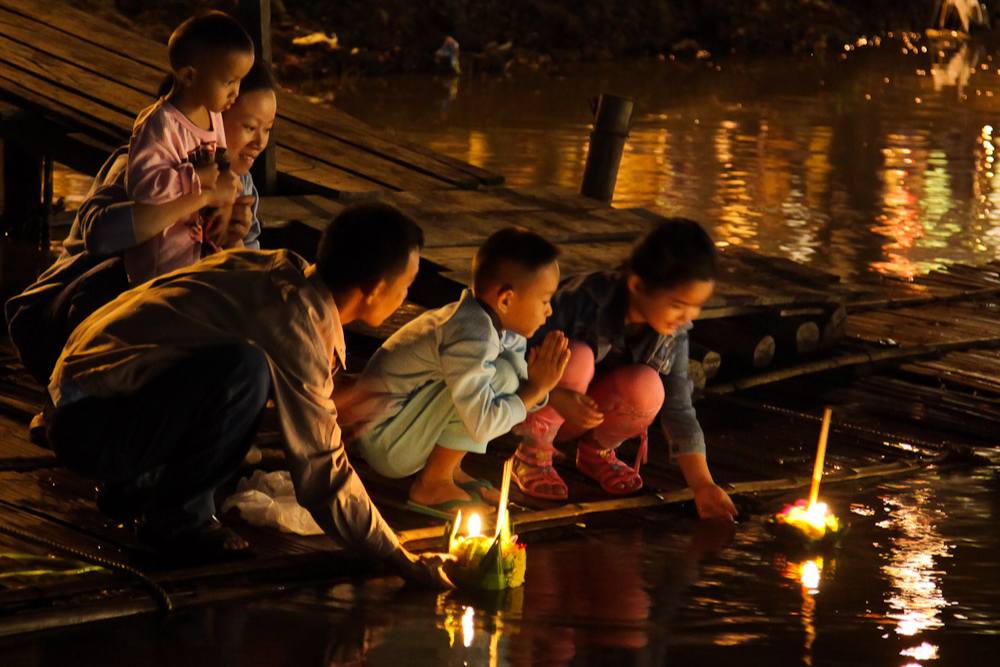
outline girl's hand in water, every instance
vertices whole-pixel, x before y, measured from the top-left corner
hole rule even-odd
[[[738,512],[729,495],[716,484],[710,483],[693,489],[695,503],[698,514],[701,519],[710,519],[725,518],[734,522]]]
[[[604,416],[601,412],[597,403],[587,395],[567,389],[557,387],[550,392],[549,403],[568,423],[583,428],[592,429],[600,425],[604,421]]]

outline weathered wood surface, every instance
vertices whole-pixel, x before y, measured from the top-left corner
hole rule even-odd
[[[45,148],[73,166],[93,170],[114,146],[127,141],[136,112],[151,103],[166,70],[166,47],[64,4],[35,3],[24,0],[0,0],[0,95],[40,113],[40,135],[48,139]],[[291,93],[279,91],[279,115],[275,135],[279,172],[286,178],[344,196],[387,189],[470,188],[502,182],[502,177],[479,168],[384,136],[378,131],[334,108],[315,105]]]
[[[94,507],[94,484],[60,467],[0,472],[0,521],[9,526],[87,553],[103,555],[138,567],[179,597],[198,591],[224,590],[236,582],[245,584],[267,576],[296,580],[309,571],[315,576],[335,576],[351,566],[325,537],[303,538],[241,525],[240,529],[256,546],[257,557],[236,563],[176,569],[155,561],[135,540],[130,531],[102,517]],[[802,486],[808,478],[814,423],[781,415],[754,414],[754,409],[725,401],[702,407],[704,423],[711,442],[713,466],[717,478],[738,493],[778,493]],[[564,505],[528,499],[514,489],[512,496],[514,520],[520,532],[593,520],[595,514],[660,506],[690,500],[679,473],[667,465],[666,445],[654,430],[651,463],[643,468],[648,492],[628,499],[611,499],[569,465],[558,464],[571,489],[572,504]],[[142,586],[128,576],[101,572],[70,578],[51,577],[35,581],[0,581],[0,626],[21,614],[47,608],[55,601],[68,600],[89,591],[104,590],[102,597],[110,604],[142,597]],[[442,528],[435,520],[398,510],[405,499],[409,480],[386,480],[370,472],[362,462],[356,465],[387,518],[401,533],[401,537],[413,545],[432,546]],[[849,480],[864,474],[885,475],[912,469],[903,457],[898,465],[883,466],[887,462],[876,442],[879,436],[859,437],[834,424],[838,447],[830,460],[831,470]],[[515,442],[508,438],[495,442],[486,456],[470,457],[468,471],[497,481],[500,461],[511,453]],[[22,553],[44,553],[52,550],[34,543],[0,535],[3,548]],[[747,451],[747,435],[743,426],[752,414],[757,438],[767,438],[769,445],[766,450]],[[623,459],[629,460],[635,453],[634,443],[624,445]],[[7,455],[9,442],[0,438],[0,461]],[[16,429],[15,422],[0,415],[0,425]]]
[[[563,275],[617,267],[627,256],[633,242],[661,217],[641,209],[616,209],[559,188],[492,188],[478,191],[418,191],[383,193],[378,199],[397,206],[417,219],[425,231],[426,244],[422,255],[440,268],[442,275],[459,286],[470,282],[471,259],[476,249],[491,232],[507,226],[519,226],[537,231],[560,246]],[[851,293],[850,289],[839,285],[837,277],[778,259],[770,271],[767,259],[736,248],[721,252],[721,274],[715,294],[704,310],[703,318],[721,317],[808,305],[834,306]],[[266,231],[277,234],[290,227],[298,230],[296,249],[309,255],[315,247],[319,234],[344,205],[340,200],[314,195],[263,198],[258,211]]]

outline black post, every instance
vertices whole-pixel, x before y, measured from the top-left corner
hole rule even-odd
[[[271,31],[271,0],[239,0],[239,19],[252,37],[256,49],[255,56],[256,62],[261,63],[270,68],[272,64]],[[272,131],[267,149],[255,160],[251,173],[260,195],[277,195],[277,184],[275,142],[275,131]]]
[[[625,143],[627,139],[635,100],[602,93],[595,107],[595,118],[580,193],[586,196],[610,203],[613,196],[619,167]]]

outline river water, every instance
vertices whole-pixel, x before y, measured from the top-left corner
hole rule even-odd
[[[984,44],[941,45],[910,35],[846,46],[839,56],[745,62],[707,59],[684,62],[655,60],[575,67],[560,73],[519,74],[515,77],[469,76],[463,79],[431,75],[359,80],[337,92],[336,104],[366,121],[437,150],[503,173],[512,187],[554,183],[578,189],[586,157],[591,118],[589,99],[602,91],[635,98],[636,112],[620,170],[614,203],[618,206],[640,206],[697,219],[711,228],[718,243],[739,245],[850,276],[872,271],[906,278],[950,262],[983,262],[1000,254],[1000,171],[993,169],[1000,105],[1000,59]]]
[[[785,553],[770,540],[759,517],[747,517],[734,528],[696,521],[688,515],[668,511],[642,523],[623,519],[617,529],[530,543],[527,584],[506,597],[487,599],[412,590],[393,578],[338,583],[252,602],[182,612],[165,622],[139,617],[0,645],[2,665],[88,664],[81,655],[105,665],[489,665],[945,665],[992,664],[1000,648],[1000,531],[996,531],[1000,486],[994,466],[827,489],[823,496],[852,527],[840,549],[808,557]],[[337,104],[372,124],[506,175],[512,187],[556,183],[576,188],[582,173],[589,129],[588,97],[602,90],[634,96],[639,106],[618,181],[615,203],[693,217],[710,226],[718,243],[746,246],[854,277],[873,272],[905,278],[951,262],[984,262],[1000,254],[1000,174],[993,169],[995,111],[1000,107],[1000,57],[977,45],[942,50],[908,36],[873,48],[851,44],[838,56],[794,62],[654,61],[584,67],[558,74],[520,74],[515,78],[418,76],[358,81],[338,92]]]
[[[829,487],[822,495],[851,527],[840,549],[807,556],[785,553],[773,543],[758,517],[732,527],[700,522],[672,511],[610,532],[582,531],[577,537],[529,544],[526,586],[503,597],[480,598],[407,589],[395,578],[338,583],[251,602],[180,612],[166,621],[140,617],[0,644],[4,666],[60,666],[68,664],[133,665],[241,665],[267,667],[474,665],[895,665],[899,667],[992,664],[988,656],[1000,650],[1000,533],[995,528],[1000,490],[996,469],[982,468],[865,485]]]

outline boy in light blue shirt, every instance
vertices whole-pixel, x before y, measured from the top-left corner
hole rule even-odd
[[[539,348],[525,358],[526,342],[552,313],[550,301],[559,283],[558,249],[537,234],[509,227],[492,234],[479,249],[473,263],[473,285],[455,302],[425,313],[397,331],[375,353],[360,377],[350,411],[358,450],[377,473],[394,478],[418,474],[409,491],[410,504],[421,511],[452,512],[464,506],[497,501],[497,493],[487,482],[472,478],[461,469],[461,462],[467,452],[484,453],[489,441],[509,431],[546,402],[548,393],[559,381],[569,359],[567,338],[560,332],[551,332]]]

